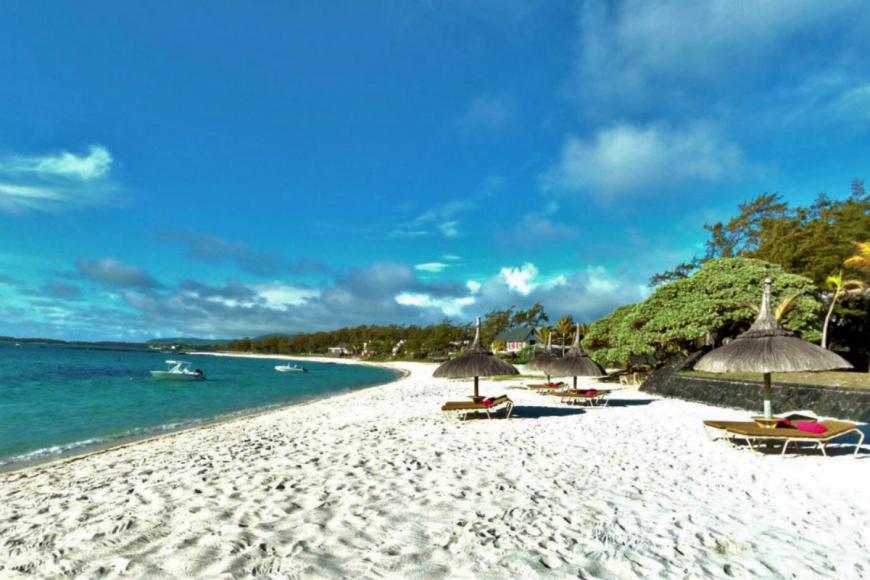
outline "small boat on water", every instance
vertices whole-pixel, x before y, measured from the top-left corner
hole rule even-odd
[[[151,375],[157,380],[178,381],[199,381],[206,380],[205,375],[201,369],[190,370],[190,363],[183,361],[167,360],[166,362],[170,369],[162,371],[150,371]]]
[[[274,367],[276,371],[281,372],[297,372],[306,373],[309,371],[304,367],[300,366],[300,365],[288,363],[284,365],[279,365]]]

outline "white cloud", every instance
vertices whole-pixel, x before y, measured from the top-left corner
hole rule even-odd
[[[482,286],[481,283],[474,280],[470,280],[466,282],[466,286],[471,293],[475,294],[479,292]]]
[[[90,147],[86,155],[78,155],[64,151],[54,155],[38,156],[14,155],[0,158],[0,174],[5,178],[0,184],[0,210],[13,213],[28,210],[55,210],[74,205],[85,205],[106,200],[112,189],[106,181],[113,161],[109,151],[103,146],[95,145]]]
[[[23,199],[56,199],[60,196],[56,192],[46,188],[38,187],[26,186],[4,183],[0,183],[0,194],[6,195]]]
[[[519,267],[503,267],[500,271],[500,276],[510,289],[523,295],[527,295],[533,291],[538,285],[535,281],[539,273],[537,267],[532,263],[526,263]]]
[[[450,266],[448,264],[440,262],[428,262],[415,265],[414,267],[417,271],[429,273],[439,273],[443,271]]]
[[[466,297],[452,298],[436,298],[427,293],[411,292],[407,292],[398,294],[395,299],[398,304],[406,306],[411,306],[419,308],[432,308],[440,310],[446,316],[456,316],[462,313],[464,307],[474,304],[475,298],[470,296]]]
[[[530,262],[526,262],[521,267],[504,267],[500,269],[497,281],[503,284],[510,290],[523,296],[527,296],[537,290],[548,290],[569,284],[568,283],[568,278],[563,274],[554,275],[547,278],[540,276],[540,272],[536,265]]]
[[[100,145],[91,145],[86,155],[78,155],[65,151],[54,155],[40,156],[12,156],[5,159],[0,159],[0,173],[31,174],[41,177],[48,178],[58,177],[63,178],[74,178],[85,181],[89,181],[105,177],[109,172],[114,159],[106,148]]]
[[[46,203],[51,203],[61,199],[61,195],[57,192],[47,188],[31,186],[19,185],[8,183],[0,183],[0,210],[15,213],[30,209],[38,209],[46,205]]]
[[[476,202],[470,198],[463,200],[454,200],[432,207],[415,218],[407,220],[396,227],[388,234],[393,238],[426,236],[438,232],[446,238],[456,238],[461,236],[460,227],[461,223],[460,216],[476,207]]]
[[[258,297],[263,300],[265,307],[275,310],[283,310],[290,306],[298,306],[306,304],[310,300],[320,296],[320,291],[316,289],[307,287],[274,282],[267,284],[263,284],[252,286]]]
[[[602,266],[588,266],[585,271],[588,281],[587,287],[590,292],[607,293],[616,290],[619,286],[618,282],[610,277],[606,269]]]
[[[866,5],[858,0],[819,2],[812,0],[792,0],[788,2],[748,1],[736,4],[730,0],[711,0],[703,2],[626,0],[612,3],[599,0],[587,0],[581,4],[579,24],[578,90],[585,110],[614,115],[643,112],[651,107],[692,107],[710,109],[711,99],[726,100],[732,95],[767,89],[771,84],[798,82],[814,70],[836,67],[849,62],[846,54],[860,55],[866,45],[861,33],[868,21]]]
[[[564,145],[559,163],[542,177],[542,185],[546,190],[565,191],[581,191],[610,197],[627,193],[641,193],[659,188],[695,181],[716,182],[743,169],[743,156],[739,148],[721,137],[710,125],[698,124],[676,130],[661,124],[642,126],[619,124],[597,132],[591,141],[569,136]]]
[[[456,220],[451,220],[438,224],[438,228],[444,236],[450,238],[454,238],[459,237],[460,234],[458,228],[459,222]]]

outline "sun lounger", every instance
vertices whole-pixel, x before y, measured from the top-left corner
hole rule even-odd
[[[550,392],[544,393],[548,396],[558,397],[563,402],[569,404],[593,406],[607,406],[609,400],[608,398],[610,391],[593,389],[585,390],[580,390],[570,389],[563,391]]]
[[[706,428],[724,431],[726,437],[732,440],[741,440],[746,442],[750,449],[757,450],[761,443],[782,443],[782,449],[781,454],[785,454],[791,444],[811,443],[816,445],[823,455],[827,456],[826,447],[831,441],[851,433],[858,435],[859,439],[855,447],[854,455],[857,455],[863,444],[864,434],[859,428],[859,424],[833,420],[817,421],[827,429],[822,433],[816,433],[804,431],[792,426],[784,426],[773,428],[760,427],[754,421],[703,421]]]
[[[526,387],[527,389],[535,391],[546,391],[550,390],[559,389],[567,386],[567,384],[563,382],[558,382],[556,383],[527,384]]]
[[[461,401],[448,402],[443,405],[441,409],[445,416],[465,419],[474,414],[483,413],[487,418],[491,419],[504,409],[506,418],[510,418],[513,407],[513,402],[507,396],[503,395],[498,397],[484,400],[483,402]]]

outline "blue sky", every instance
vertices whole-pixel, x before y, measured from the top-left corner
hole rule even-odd
[[[704,222],[728,218],[738,203],[764,191],[779,191],[791,203],[806,203],[819,192],[845,196],[851,179],[865,177],[870,116],[870,12],[862,2],[533,2],[456,0],[452,2],[216,3],[6,2],[0,8],[0,304],[0,335],[136,340],[178,334],[221,337],[315,330],[362,323],[426,323],[448,317],[464,322],[495,307],[543,302],[551,314],[593,320],[614,307],[643,298],[649,276],[701,251]]]

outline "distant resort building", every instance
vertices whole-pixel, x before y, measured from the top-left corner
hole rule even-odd
[[[342,343],[336,346],[328,347],[328,353],[339,356],[347,356],[351,354],[350,350],[348,348],[347,344]]]
[[[518,328],[504,331],[496,335],[495,342],[505,343],[505,352],[512,353],[518,352],[536,344],[536,337],[535,328]]]

